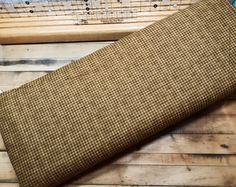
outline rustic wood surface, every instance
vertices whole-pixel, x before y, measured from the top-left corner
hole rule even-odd
[[[49,1],[45,2],[37,1],[8,1],[11,3],[3,4],[0,0],[0,44],[30,43],[68,41],[93,41],[116,40],[135,31],[139,30],[155,22],[175,13],[180,10],[184,9],[198,1],[199,0],[155,0],[151,1],[147,0],[100,0],[98,5],[96,0],[88,0],[84,1],[72,0],[65,0],[61,1]]]
[[[193,116],[189,119],[150,140],[119,156],[101,165],[84,175],[79,177],[66,186],[71,187],[123,187],[140,186],[144,187],[153,186],[163,187],[186,186],[236,186],[236,94],[233,95],[214,106]],[[112,42],[93,42],[89,43],[76,43],[33,45],[8,45],[0,46],[0,90],[6,91],[18,87],[23,84],[42,76],[70,62],[71,59],[78,59],[94,51],[107,45]],[[17,179],[9,159],[2,139],[0,134],[0,187],[18,187]]]

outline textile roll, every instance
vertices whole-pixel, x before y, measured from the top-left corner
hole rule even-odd
[[[16,89],[2,93],[0,97],[0,129],[6,148],[20,184],[23,187],[48,187],[57,186],[82,173],[99,163],[117,154],[171,126],[214,103],[224,98],[236,90],[236,11],[228,0],[202,0],[192,6],[169,17],[151,25],[83,58]]]

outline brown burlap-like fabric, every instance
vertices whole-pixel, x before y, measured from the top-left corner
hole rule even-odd
[[[227,0],[203,0],[187,9],[150,26],[141,31],[130,35],[113,44],[41,78],[12,91],[7,92],[0,95],[0,129],[10,158],[22,187],[52,187],[60,184],[100,162],[155,134],[161,130],[206,107],[234,91],[236,87],[236,55],[235,51],[236,43],[236,12]]]

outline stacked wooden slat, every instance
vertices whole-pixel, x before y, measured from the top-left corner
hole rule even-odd
[[[60,1],[47,1],[39,3],[32,1],[33,2],[27,1],[19,1],[22,3],[4,4],[0,4],[0,44],[29,43],[49,42],[70,41],[87,41],[116,40],[133,32],[141,29],[151,24],[188,7],[199,0],[108,0],[100,0],[98,5],[94,6],[94,2],[99,0],[82,0]]]

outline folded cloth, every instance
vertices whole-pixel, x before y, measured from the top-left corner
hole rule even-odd
[[[0,130],[11,161],[17,175],[21,187],[48,187],[57,186],[97,164],[134,145],[189,116],[225,97],[234,91],[236,87],[236,56],[234,52],[236,45],[236,11],[228,0],[203,0],[188,8],[140,31],[132,34],[92,54],[70,64],[56,71],[16,89],[0,94]]]

